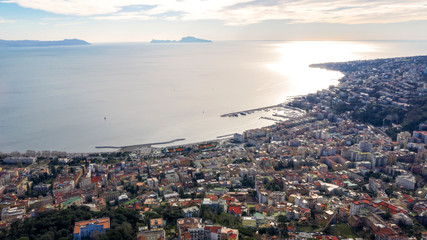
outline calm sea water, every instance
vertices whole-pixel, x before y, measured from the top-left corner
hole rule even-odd
[[[61,150],[71,152],[85,152],[98,151],[93,147],[101,145],[114,145],[119,146],[164,141],[179,138],[186,138],[185,143],[214,139],[218,136],[272,124],[271,121],[259,119],[261,113],[237,118],[220,118],[221,114],[276,104],[286,101],[286,97],[314,92],[337,82],[342,75],[337,72],[308,68],[310,63],[418,55],[427,55],[427,42],[261,42],[216,42],[208,44],[95,44],[87,46],[32,48],[0,48],[0,151],[6,152],[31,150]]]

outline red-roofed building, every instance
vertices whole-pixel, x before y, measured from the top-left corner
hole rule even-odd
[[[230,206],[228,210],[229,213],[233,215],[240,216],[241,216],[241,207],[237,206]]]
[[[162,229],[156,229],[154,230],[149,230],[141,232],[138,233],[137,238],[139,240],[165,240],[165,231]]]
[[[150,225],[151,229],[162,228],[164,226],[164,222],[162,218],[157,218],[153,219],[150,219]]]
[[[372,202],[371,200],[365,199],[360,199],[362,200],[353,201],[350,205],[350,215],[352,216],[356,215],[365,209],[371,211],[371,212],[378,208],[380,205],[377,204]]]
[[[238,239],[238,235],[236,234],[230,234],[228,237],[228,239],[232,240],[233,239]]]
[[[221,230],[221,234],[220,239],[223,240],[231,240],[238,239],[238,230],[234,229],[228,229],[230,228],[223,227]]]
[[[334,184],[339,185],[337,186],[341,186],[344,184],[339,180],[333,180]]]
[[[222,226],[215,226],[209,225],[204,227],[205,235],[206,239],[220,239],[220,237]]]
[[[228,205],[229,204],[233,202],[235,202],[236,198],[232,197],[223,197],[224,201],[225,199]]]
[[[214,195],[206,195],[205,198],[209,198],[211,201],[215,201],[218,200],[218,196]]]
[[[406,213],[406,211],[395,206],[390,204],[383,201],[379,203],[381,209],[392,214],[396,214],[400,212],[402,213]]]
[[[375,239],[384,240],[395,240],[404,239],[408,239],[408,238],[397,233],[397,232],[390,228],[384,228],[375,232]]]
[[[91,178],[91,182],[94,183],[101,182],[102,180],[102,176],[94,176],[92,177]]]
[[[339,238],[335,236],[325,235],[323,236],[315,236],[316,239],[329,240],[339,240]]]
[[[202,219],[198,218],[182,218],[177,220],[177,224],[179,236],[179,239],[204,240],[204,227],[201,222],[202,222]]]

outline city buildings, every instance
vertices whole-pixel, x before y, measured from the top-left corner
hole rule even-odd
[[[2,160],[15,161],[15,164],[6,163],[0,171],[0,193],[2,213],[1,226],[8,228],[15,221],[33,217],[47,209],[61,209],[84,205],[95,211],[108,207],[137,211],[141,228],[137,234],[138,239],[234,239],[257,236],[262,239],[276,239],[282,234],[292,239],[330,239],[343,238],[412,239],[421,235],[413,233],[427,227],[427,188],[425,182],[427,175],[426,122],[414,124],[416,130],[403,130],[392,137],[385,133],[390,126],[399,129],[398,118],[392,112],[381,115],[376,114],[380,108],[385,112],[388,107],[402,111],[410,109],[414,99],[427,96],[423,70],[427,68],[426,59],[414,57],[362,62],[336,63],[321,65],[346,73],[339,85],[311,94],[294,98],[289,105],[303,109],[301,115],[285,120],[277,117],[275,124],[259,129],[248,130],[231,138],[173,147],[140,149],[124,152],[81,154],[43,154],[42,161],[29,160],[29,166],[20,165],[17,157],[12,158],[7,153],[0,156]],[[76,223],[74,235],[75,239],[101,234],[109,229],[109,220],[96,219]],[[336,229],[345,228],[348,235],[336,237],[326,234],[333,224]],[[379,118],[378,124],[364,122],[370,118]],[[167,218],[159,215],[167,208]]]
[[[93,219],[85,221],[76,222],[74,228],[74,238],[75,240],[88,239],[93,239],[97,236],[99,236],[103,234],[109,229],[110,229],[110,217],[105,217],[107,218]]]

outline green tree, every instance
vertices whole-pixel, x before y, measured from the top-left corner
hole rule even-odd
[[[254,207],[250,207],[249,210],[250,215],[254,215],[252,214],[256,213],[256,209]]]
[[[284,224],[288,221],[286,216],[284,215],[279,215],[278,217],[278,221],[279,223]]]
[[[390,220],[392,216],[390,216],[392,215],[388,212],[384,214],[383,219],[386,220]]]
[[[104,209],[99,212],[91,212],[89,208],[84,206],[79,207],[75,206],[71,206],[70,208],[58,211],[56,210],[49,210],[41,213],[33,218],[28,218],[21,222],[13,222],[9,231],[4,230],[0,231],[0,239],[13,240],[27,237],[30,239],[68,239],[73,231],[74,225],[75,222],[95,218],[101,218],[106,216],[110,217],[111,234],[107,232],[111,238],[104,238],[107,239],[134,239],[136,236],[137,226],[144,223],[140,220],[138,212],[134,210],[121,208],[115,209],[108,208]],[[112,238],[116,236],[119,238]]]

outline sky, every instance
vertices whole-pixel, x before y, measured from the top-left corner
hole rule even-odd
[[[53,40],[77,38],[92,42],[139,42],[154,39],[179,39],[184,36],[193,36],[216,41],[227,40],[427,40],[427,0],[0,0],[0,39],[13,40],[29,39],[38,40]]]

